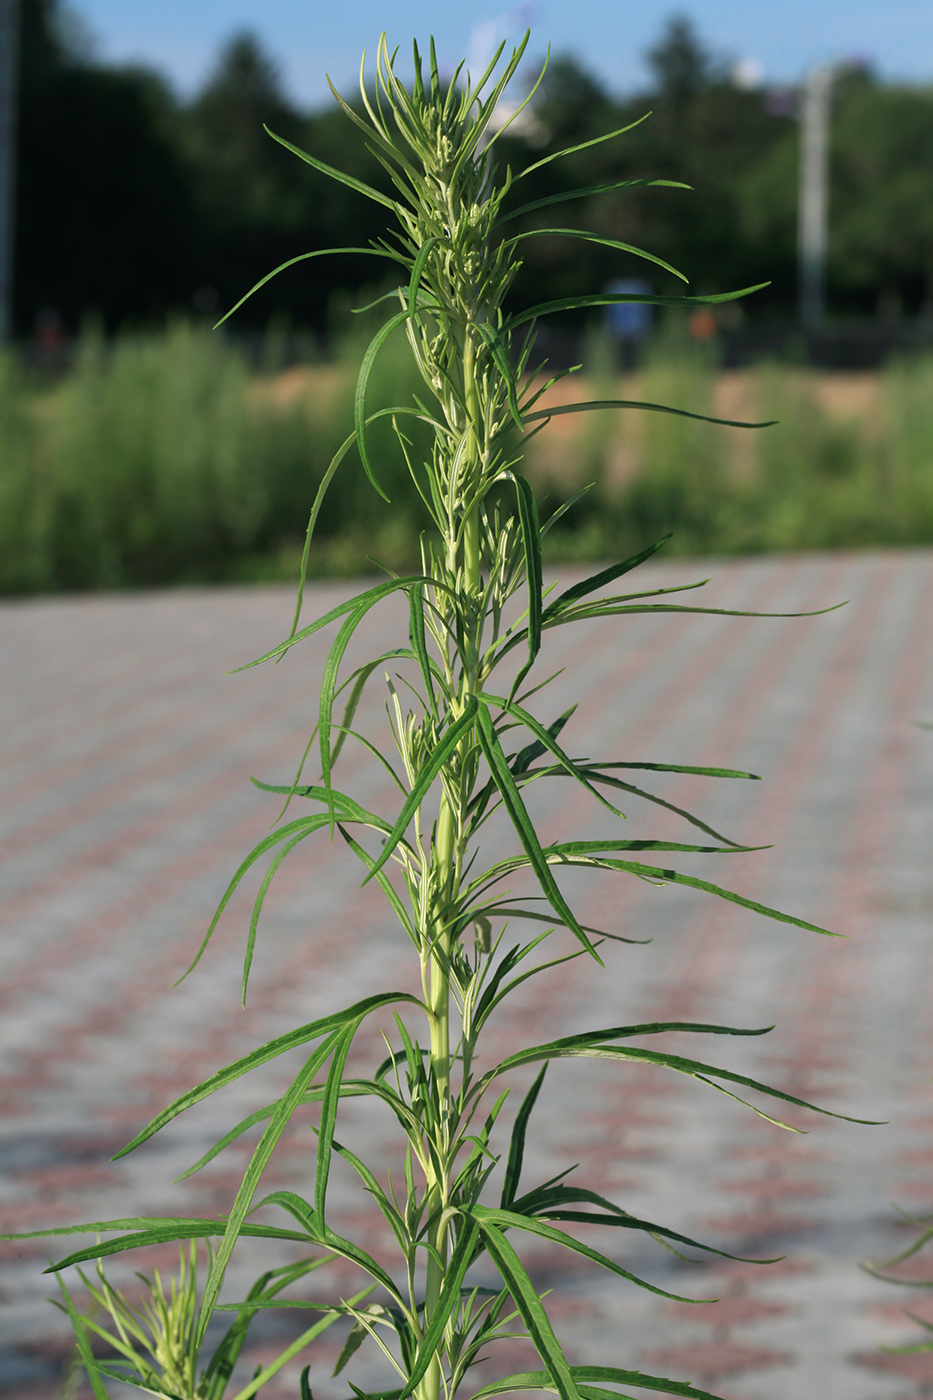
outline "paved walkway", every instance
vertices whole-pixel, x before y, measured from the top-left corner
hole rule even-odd
[[[577,962],[523,1000],[495,1030],[490,1055],[521,1036],[670,1017],[777,1027],[767,1039],[714,1045],[720,1060],[844,1112],[891,1121],[877,1129],[800,1116],[809,1136],[788,1135],[700,1084],[587,1063],[554,1068],[546,1086],[529,1172],[555,1172],[579,1160],[581,1176],[633,1210],[735,1250],[786,1256],[776,1265],[683,1265],[648,1242],[616,1241],[618,1259],[659,1283],[722,1303],[676,1306],[554,1265],[547,1252],[531,1256],[573,1359],[650,1368],[715,1388],[730,1400],[905,1400],[932,1392],[933,1357],[887,1358],[878,1345],[916,1339],[904,1305],[933,1316],[930,1296],[879,1284],[857,1268],[858,1260],[889,1256],[904,1242],[888,1202],[933,1209],[933,736],[910,723],[933,718],[933,553],[917,552],[654,566],[642,572],[661,585],[713,573],[703,601],[713,606],[793,610],[850,600],[830,616],[796,620],[637,618],[549,635],[549,669],[566,668],[538,705],[545,719],[585,696],[566,736],[570,750],[599,756],[737,765],[766,775],[761,785],[666,779],[665,796],[694,805],[741,839],[775,846],[729,863],[735,888],[848,934],[835,941],[769,922],[707,897],[608,876],[588,890],[587,918],[653,942],[612,948],[605,973]],[[274,807],[246,778],[287,779],[310,729],[324,643],[316,637],[280,666],[224,675],[285,635],[292,601],[288,590],[258,588],[12,603],[0,608],[2,799],[0,1223],[5,1230],[179,1208],[193,1214],[225,1209],[243,1157],[233,1151],[190,1183],[170,1183],[214,1135],[278,1091],[284,1068],[275,1065],[185,1117],[139,1153],[111,1167],[107,1157],[159,1106],[217,1066],[295,1022],[408,978],[408,946],[337,848],[308,842],[283,868],[263,919],[248,1011],[237,1009],[246,903],[233,905],[198,973],[172,991],[234,866],[270,821]],[[0,1246],[0,1393],[37,1400],[53,1396],[68,1336],[39,1271],[55,1245]],[[547,832],[579,831],[590,811],[557,784],[553,806],[537,810]],[[381,801],[381,779],[348,751],[343,781],[365,801]],[[269,1180],[298,1184],[307,1168],[307,1146],[296,1135]],[[318,1400],[348,1393],[328,1376],[336,1342],[315,1353]],[[371,1122],[347,1110],[346,1138],[388,1152]],[[363,646],[382,649],[395,614],[373,612]],[[338,1181],[336,1201],[369,1230],[371,1213]],[[249,1361],[261,1360],[288,1319],[278,1316],[259,1337]],[[308,607],[319,611],[347,591],[334,584],[312,590]],[[633,810],[632,835],[663,834],[648,812]],[[377,728],[383,700],[375,686],[362,722]],[[294,1375],[268,1398],[298,1393]]]

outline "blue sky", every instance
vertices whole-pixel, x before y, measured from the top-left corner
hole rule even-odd
[[[933,0],[783,0],[779,5],[756,0],[700,0],[627,3],[622,0],[536,0],[515,6],[504,0],[328,0],[90,0],[71,0],[71,7],[87,25],[101,59],[141,61],[166,73],[183,94],[192,91],[207,73],[220,42],[237,28],[252,27],[279,62],[289,92],[305,106],[327,101],[325,71],[343,91],[354,86],[362,49],[372,52],[382,27],[407,52],[413,36],[424,42],[433,31],[442,63],[453,63],[466,54],[478,58],[494,37],[511,38],[531,23],[533,53],[542,55],[549,40],[555,52],[572,52],[614,92],[631,91],[645,79],[641,59],[674,9],[688,14],[710,47],[757,67],[770,82],[794,82],[812,64],[829,59],[869,58],[884,77],[933,85]]]

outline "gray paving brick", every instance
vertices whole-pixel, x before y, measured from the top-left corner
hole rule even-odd
[[[619,1261],[675,1292],[726,1299],[717,1307],[670,1305],[528,1249],[573,1360],[649,1365],[717,1389],[730,1400],[913,1400],[933,1381],[933,1365],[886,1363],[877,1346],[915,1335],[900,1311],[915,1295],[873,1281],[857,1262],[892,1253],[902,1239],[888,1201],[933,1210],[933,862],[933,737],[910,723],[933,715],[933,553],[921,551],[648,566],[646,587],[713,575],[701,601],[711,606],[796,612],[849,598],[846,608],[814,619],[637,617],[548,634],[548,670],[565,669],[537,704],[544,719],[582,700],[565,736],[571,748],[594,756],[724,764],[764,774],[761,784],[664,777],[663,796],[770,850],[726,860],[733,887],[848,935],[827,940],[695,894],[611,877],[568,883],[590,919],[650,944],[612,948],[606,971],[578,962],[543,980],[491,1028],[490,1059],[529,1035],[665,1017],[777,1026],[770,1037],[695,1049],[842,1112],[891,1120],[883,1129],[794,1117],[809,1135],[788,1135],[700,1084],[601,1065],[557,1065],[549,1075],[528,1171],[552,1174],[571,1164],[629,1209],[736,1251],[786,1255],[784,1264],[682,1264],[644,1239],[617,1243]],[[271,587],[35,601],[0,605],[1,757],[0,1218],[9,1229],[140,1212],[223,1210],[244,1157],[236,1148],[189,1184],[171,1182],[222,1130],[279,1091],[286,1066],[274,1063],[187,1114],[140,1152],[109,1167],[107,1157],[153,1112],[198,1078],[284,1028],[387,985],[413,982],[407,946],[343,850],[310,841],[283,867],[264,914],[247,1011],[237,1009],[247,900],[235,899],[197,972],[173,990],[233,869],[275,813],[247,777],[289,778],[309,732],[326,639],[318,634],[280,665],[224,674],[277,642],[290,624],[291,592]],[[40,1399],[53,1394],[67,1336],[39,1270],[54,1244],[0,1251],[0,1393]],[[551,796],[531,790],[534,813],[549,837],[598,829],[583,794],[554,785]],[[394,1151],[392,1133],[348,1104],[342,1133],[382,1162]],[[348,749],[343,782],[366,803],[391,802],[381,775]],[[338,1172],[333,1206],[368,1231],[379,1228]],[[371,614],[358,645],[374,650],[404,617],[394,608]],[[316,1395],[344,1396],[329,1341],[315,1363]],[[674,823],[633,803],[628,835],[670,835]],[[274,1179],[298,1183],[308,1156],[299,1139],[288,1143]],[[347,591],[334,584],[310,589],[308,611],[323,612]],[[375,686],[359,721],[378,728],[384,703]],[[231,1273],[231,1296],[245,1283],[256,1249]],[[296,1392],[293,1374],[268,1400]],[[374,1026],[360,1053],[379,1053]]]

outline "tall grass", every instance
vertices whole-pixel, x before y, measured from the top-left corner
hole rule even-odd
[[[0,591],[14,593],[69,589],[118,588],[293,573],[310,506],[352,408],[352,376],[344,361],[320,370],[311,389],[300,382],[285,398],[265,376],[252,374],[241,352],[219,335],[179,323],[160,336],[123,336],[108,346],[92,331],[83,336],[72,372],[52,390],[33,385],[9,356],[0,362]],[[376,551],[384,543],[391,563],[417,531],[417,511],[408,488],[391,537],[377,520],[377,498],[370,488],[330,504],[319,524],[320,542],[311,568],[340,573],[350,545],[363,540]],[[376,387],[376,396],[402,392],[390,360]],[[392,477],[392,443],[384,444]]]
[[[0,358],[0,591],[5,594],[295,576],[309,506],[352,413],[353,369],[370,328],[357,323],[338,340],[333,362],[275,374],[255,372],[230,340],[181,322],[160,336],[123,336],[110,343],[87,331],[68,375],[53,388],[33,382],[11,357]],[[555,450],[546,436],[529,444],[528,468],[556,506],[588,482],[594,487],[547,537],[550,557],[602,558],[674,531],[670,549],[684,554],[933,543],[933,358],[893,362],[875,383],[866,375],[863,404],[850,392],[848,409],[828,406],[820,374],[793,365],[764,365],[743,375],[741,405],[723,404],[723,384],[708,348],[694,346],[676,328],[661,333],[637,376],[619,376],[604,337],[589,337],[583,374],[594,398],[634,397],[708,414],[780,420],[764,433],[741,434],[667,415],[586,414],[564,419]],[[324,503],[309,564],[312,574],[351,574],[366,567],[366,555],[397,569],[414,562],[425,518],[388,419],[371,427],[394,510],[386,513],[364,473],[350,470]],[[376,407],[410,400],[412,368],[401,339],[389,342],[374,368],[371,394]]]
[[[806,368],[779,364],[762,365],[742,376],[739,416],[778,421],[755,435],[741,435],[661,414],[619,424],[603,438],[598,456],[582,438],[564,445],[566,463],[584,462],[597,487],[572,508],[551,538],[551,556],[595,557],[671,530],[670,550],[683,554],[933,544],[933,358],[893,361],[877,378],[849,382],[844,404],[827,402],[832,380]],[[671,404],[702,414],[731,415],[708,351],[672,336],[659,341],[640,374],[605,394]],[[557,502],[568,498],[584,481],[575,468],[565,474],[562,463],[538,453],[537,468]],[[596,378],[603,381],[606,371],[597,358]]]

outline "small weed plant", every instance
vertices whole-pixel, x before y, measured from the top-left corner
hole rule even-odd
[[[590,871],[701,890],[802,930],[827,931],[672,867],[680,853],[720,855],[749,850],[685,811],[684,842],[628,836],[619,804],[671,808],[646,785],[658,771],[742,780],[753,774],[710,767],[573,757],[563,735],[572,713],[537,715],[543,681],[533,674],[548,632],[587,620],[671,612],[714,612],[677,597],[687,586],[616,591],[617,584],[656,552],[656,542],[560,591],[542,585],[541,542],[556,515],[541,523],[533,491],[521,470],[522,446],[555,413],[627,408],[677,414],[656,404],[598,401],[542,409],[543,379],[532,358],[536,322],[551,312],[632,298],[681,307],[701,298],[596,294],[509,314],[506,304],[524,236],[596,238],[595,234],[545,226],[515,237],[509,221],[553,202],[515,203],[522,176],[496,170],[497,106],[525,45],[474,80],[460,70],[442,84],[432,46],[425,72],[416,47],[413,85],[402,85],[383,37],[378,49],[376,86],[359,111],[336,98],[393,178],[394,194],[386,196],[291,146],[298,158],[385,207],[395,224],[387,238],[363,250],[401,275],[398,288],[383,298],[389,313],[361,358],[352,430],[335,453],[311,513],[308,541],[333,476],[354,447],[375,493],[384,494],[379,462],[370,449],[373,423],[391,425],[432,526],[422,539],[420,569],[381,581],[303,626],[298,610],[289,636],[252,665],[279,659],[321,628],[337,628],[321,681],[317,727],[292,785],[264,787],[289,809],[235,871],[195,963],[234,891],[257,864],[266,863],[245,943],[244,998],[263,899],[280,864],[307,839],[343,841],[384,896],[418,967],[417,990],[385,990],[279,1035],[182,1095],[133,1139],[129,1153],[188,1108],[247,1073],[300,1047],[305,1062],[276,1099],[227,1132],[191,1170],[197,1170],[254,1129],[260,1134],[227,1213],[216,1219],[178,1217],[98,1221],[44,1234],[93,1233],[98,1239],[51,1266],[56,1271],[147,1246],[186,1243],[180,1273],[167,1284],[154,1275],[143,1304],[131,1304],[100,1274],[84,1278],[91,1301],[82,1312],[62,1286],[83,1364],[98,1398],[112,1379],[176,1400],[220,1400],[227,1392],[252,1319],[268,1307],[312,1309],[313,1323],[234,1394],[249,1400],[334,1321],[350,1322],[338,1372],[365,1342],[379,1352],[393,1378],[383,1391],[350,1386],[358,1400],[487,1400],[514,1392],[551,1391],[565,1400],[618,1400],[635,1390],[710,1400],[709,1392],[637,1370],[624,1353],[610,1366],[571,1365],[523,1257],[523,1244],[543,1241],[638,1288],[673,1297],[618,1262],[619,1244],[633,1231],[678,1250],[712,1249],[658,1222],[638,1218],[566,1171],[547,1181],[526,1180],[523,1164],[530,1121],[550,1062],[592,1058],[682,1075],[738,1098],[814,1107],[780,1089],[693,1055],[650,1048],[659,1035],[756,1036],[762,1029],[675,1022],[611,1025],[529,1044],[491,1064],[479,1054],[484,1031],[512,993],[542,972],[577,959],[616,956],[628,935],[583,924],[560,886],[564,872]],[[607,818],[606,837],[548,842],[537,831],[525,801],[533,783],[576,784]],[[404,1133],[405,1149],[395,1167],[359,1160],[336,1135],[342,1100],[350,1097],[388,1108]],[[351,1167],[368,1202],[377,1202],[394,1244],[394,1262],[377,1256],[364,1228],[357,1239],[339,1233],[328,1209],[328,1184],[337,1159]],[[366,395],[375,360],[391,335],[405,337],[422,385],[415,399],[371,412]],[[357,740],[396,783],[399,799],[386,814],[369,810],[336,782],[340,753]],[[221,1303],[221,1288],[234,1250],[244,1236],[281,1242],[290,1261],[262,1275],[245,1298]],[[372,610],[394,595],[407,603],[407,633],[349,673],[343,664],[348,645]],[[310,1176],[290,1189],[261,1190],[263,1174],[292,1120],[308,1133]],[[355,732],[353,720],[365,685],[387,671],[392,756]],[[359,1291],[312,1303],[300,1289],[309,1272],[336,1258],[360,1274]],[[498,1341],[518,1335],[531,1342],[537,1365],[481,1384],[470,1375],[479,1360],[494,1366]],[[381,1031],[387,1051],[366,1078],[347,1069],[355,1038],[368,1021]],[[531,1065],[537,1072],[507,1130],[498,1126],[511,1078]],[[208,1357],[204,1337],[217,1309],[234,1319]],[[576,1226],[605,1226],[608,1242],[601,1249],[576,1237]],[[665,263],[618,241],[599,239],[622,253]],[[196,1278],[199,1241],[206,1250],[206,1273]],[[309,1400],[308,1369],[295,1386]],[[303,776],[315,752],[316,781]],[[525,878],[534,895],[511,892]]]

